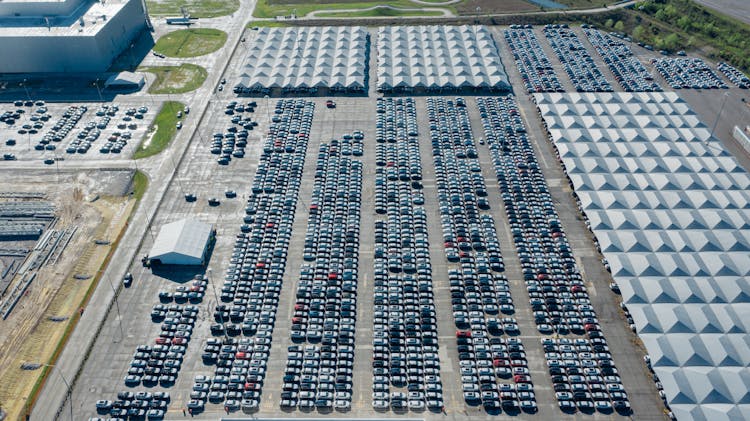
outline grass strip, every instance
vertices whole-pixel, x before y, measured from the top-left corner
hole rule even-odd
[[[177,131],[176,125],[179,119],[176,114],[184,109],[184,104],[176,101],[165,101],[150,128],[144,136],[144,141],[152,133],[154,129],[156,130],[147,145],[141,144],[133,156],[134,159],[140,159],[152,156],[158,154],[168,146]]]

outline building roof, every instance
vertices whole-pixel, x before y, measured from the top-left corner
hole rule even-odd
[[[667,401],[679,420],[721,420],[747,419],[750,412],[750,231],[750,176],[725,149],[683,100],[674,93],[640,93],[562,94],[536,94],[537,103],[580,201],[580,205],[607,261],[633,319],[638,333],[650,355],[653,368],[663,385]]]
[[[111,0],[106,2],[94,2],[89,4],[84,2],[80,8],[76,10],[74,14],[69,16],[42,16],[0,17],[0,37],[26,37],[95,36],[100,30],[106,26],[110,19],[119,13],[131,0]]]
[[[385,90],[405,87],[416,88],[449,88],[478,87],[508,89],[510,86],[496,46],[489,30],[484,26],[402,26],[380,27],[378,33],[378,88]]]
[[[211,235],[212,225],[195,220],[183,219],[162,226],[158,234],[149,254],[149,258],[158,259],[162,256],[170,254],[176,254],[202,260],[205,249]]]
[[[368,32],[361,27],[296,27],[282,28],[260,27],[256,36],[249,46],[244,73],[239,86],[246,88],[315,88],[319,87],[352,88],[362,89],[365,85],[365,76],[367,64]]]
[[[144,76],[142,73],[138,73],[132,72],[125,71],[114,74],[109,77],[105,83],[105,87],[141,87],[144,83]]]

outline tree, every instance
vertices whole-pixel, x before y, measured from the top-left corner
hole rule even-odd
[[[667,36],[664,40],[664,48],[670,50],[677,50],[680,45],[680,39],[678,35],[674,33],[672,33]]]
[[[614,27],[615,30],[621,32],[625,29],[624,23],[623,22],[618,20],[615,24]]]
[[[640,24],[633,29],[633,37],[636,39],[642,40],[645,32],[645,29]]]
[[[692,25],[692,20],[687,16],[681,16],[677,21],[677,26],[683,29],[684,30],[689,30]]]
[[[613,19],[610,18],[605,21],[605,26],[608,28],[612,28],[614,24],[614,23]]]

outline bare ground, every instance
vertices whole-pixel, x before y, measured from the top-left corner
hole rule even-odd
[[[70,317],[77,311],[111,246],[93,244],[94,239],[113,241],[124,227],[133,207],[134,200],[120,196],[104,196],[92,203],[85,199],[92,196],[89,188],[93,183],[91,178],[80,175],[66,183],[59,184],[67,187],[62,190],[48,193],[57,206],[59,218],[56,228],[60,229],[72,225],[78,225],[78,230],[56,265],[44,267],[7,320],[0,320],[0,399],[10,421],[24,416],[24,404],[42,370],[21,370],[23,362],[47,363],[63,335]],[[43,186],[44,180],[37,180],[37,185],[24,184],[30,190],[37,186],[39,192],[46,190]],[[72,277],[76,274],[92,275],[88,280],[77,280]],[[57,322],[51,321],[50,317],[61,317],[66,319]]]

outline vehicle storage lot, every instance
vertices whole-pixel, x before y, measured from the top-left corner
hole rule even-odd
[[[14,154],[16,160],[43,162],[46,158],[69,160],[104,160],[129,159],[140,143],[159,109],[159,104],[150,99],[142,98],[128,98],[112,103],[48,103],[26,100],[0,104],[0,154]],[[109,143],[105,153],[99,151]],[[67,112],[70,118],[63,118]],[[54,130],[54,126],[59,126],[59,130]],[[85,148],[87,141],[90,147]]]
[[[322,416],[354,418],[487,419],[487,411],[480,405],[467,405],[464,400],[454,315],[448,312],[452,305],[449,272],[460,266],[448,262],[442,238],[439,190],[430,142],[428,99],[418,96],[415,100],[424,202],[427,225],[437,336],[437,351],[445,414],[412,404],[412,408],[373,410],[374,308],[376,297],[375,220],[385,220],[389,215],[376,213],[376,172],[378,168],[376,148],[376,98],[336,98],[337,108],[327,109],[324,98],[312,98],[315,108],[299,190],[278,301],[271,300],[275,319],[258,409],[232,412],[233,418]],[[304,263],[305,239],[317,157],[322,144],[361,129],[364,135],[362,163],[361,211],[354,347],[355,353],[351,383],[351,409],[309,408],[308,402],[295,409],[279,407],[282,400],[291,400],[291,394],[282,395],[293,330],[298,331],[299,319],[293,323],[301,267]],[[257,102],[253,112],[224,113],[233,97],[225,92],[211,106],[155,218],[153,233],[164,223],[187,217],[216,224],[218,240],[211,257],[209,283],[200,304],[192,338],[174,386],[146,388],[151,392],[165,390],[172,396],[166,419],[182,419],[197,375],[213,376],[217,366],[204,364],[201,356],[211,335],[211,325],[216,325],[214,286],[219,296],[244,214],[244,210],[276,99],[239,98],[237,103]],[[632,406],[635,419],[652,420],[665,419],[656,390],[642,362],[635,338],[620,314],[616,296],[608,290],[609,277],[578,214],[554,152],[547,143],[533,105],[522,91],[524,87],[500,28],[493,28],[495,40],[516,93],[519,109],[565,233]],[[135,261],[131,270],[136,281],[119,296],[119,313],[112,309],[72,396],[77,420],[96,415],[94,404],[99,399],[115,400],[118,391],[127,390],[123,382],[137,345],[151,344],[160,331],[159,324],[151,322],[150,313],[160,291],[170,291],[194,278],[195,269],[153,274]],[[497,234],[516,320],[526,356],[539,412],[534,415],[521,413],[521,418],[560,419],[616,419],[620,416],[599,411],[589,415],[568,415],[559,410],[531,306],[509,222],[502,204],[490,146],[476,145],[480,173],[487,188],[491,214]],[[234,156],[224,165],[217,162],[218,155],[211,152],[214,133],[226,131],[237,114],[259,123],[248,132],[243,158]],[[615,91],[622,89],[580,28],[573,29]],[[564,86],[572,86],[539,27],[532,28],[547,54],[552,68]],[[485,137],[476,99],[465,95],[474,141]],[[226,414],[222,403],[206,403],[204,412],[194,414],[197,419],[215,419]],[[653,72],[648,60],[654,53],[632,46],[642,63]],[[149,251],[153,238],[147,234],[139,256]],[[212,196],[221,200],[219,206],[209,206],[206,200]],[[224,198],[226,188],[237,191],[237,198]],[[188,204],[183,195],[194,194],[198,200]],[[407,388],[393,387],[388,392],[408,393]],[[496,418],[507,418],[504,410]],[[240,66],[230,66],[230,74]],[[229,75],[228,84],[236,82]]]
[[[219,165],[211,151],[211,134],[227,126],[226,101],[210,105],[214,111],[199,130],[199,139],[192,143],[188,155],[154,222],[156,226],[185,217],[189,217],[216,224],[218,240],[210,260],[211,275],[205,297],[197,305],[199,309],[191,341],[175,384],[169,387],[126,388],[123,381],[137,345],[152,343],[159,334],[159,324],[152,322],[149,315],[160,290],[173,290],[196,275],[194,269],[153,275],[136,261],[131,269],[135,280],[119,297],[120,320],[113,308],[82,374],[80,385],[73,393],[74,411],[78,418],[96,416],[94,402],[100,399],[116,400],[117,391],[128,390],[168,391],[171,397],[167,419],[180,418],[190,398],[194,375],[214,375],[215,367],[205,365],[200,356],[210,335],[215,301],[210,283],[219,289],[232,252],[232,244],[242,222],[246,197],[257,166],[260,149],[259,135],[268,127],[264,100],[259,100],[252,117],[260,123],[249,135],[245,158],[231,159],[228,165]],[[337,109],[326,109],[324,99],[315,99],[315,111],[302,180],[312,180],[321,143],[355,130],[364,131],[363,174],[355,342],[351,410],[346,412],[331,411],[329,416],[446,418],[438,412],[376,411],[372,408],[372,337],[374,219],[384,217],[376,214],[374,186],[376,163],[374,123],[376,104],[375,99],[337,98]],[[289,416],[320,413],[280,409],[282,377],[287,362],[297,281],[303,261],[303,248],[312,188],[312,182],[303,182],[294,219],[283,284],[280,293],[272,342],[260,404],[255,416]],[[501,208],[495,208],[499,195],[486,144],[478,147],[482,171],[493,206],[493,213],[516,310],[521,340],[529,357],[529,367],[539,407],[538,417],[551,420],[573,418],[557,409],[541,345],[518,266],[518,258],[511,241],[507,218]],[[449,284],[441,281],[455,265],[449,265],[440,242],[430,241],[430,249],[443,394],[447,417],[451,419],[482,419],[488,415],[481,407],[466,405],[460,390],[461,383],[453,317],[447,310],[451,304]],[[427,224],[430,238],[441,239],[435,173],[429,145],[427,98],[416,98],[417,120],[422,129],[419,134]],[[622,325],[618,331],[605,328],[609,342],[630,345],[631,335],[617,313],[598,309],[603,323]],[[634,397],[655,396],[651,382],[636,371],[628,377],[624,376],[627,391]],[[578,230],[571,230],[566,226],[575,256],[598,263],[588,239],[575,237]],[[644,415],[639,419],[654,419],[654,399],[631,398],[636,415]],[[474,98],[468,97],[467,102],[476,140],[481,136],[481,122]],[[614,307],[614,296],[606,288],[606,283],[596,280],[600,289],[594,301]],[[214,419],[225,411],[222,405],[207,403],[203,413],[194,415],[199,419]],[[227,199],[222,195],[227,188],[238,191],[237,199]],[[540,161],[555,164],[555,158],[545,149]],[[149,251],[152,239],[147,235],[139,256]],[[213,196],[222,200],[218,207],[208,206],[207,198]],[[563,194],[558,181],[550,181],[551,191]],[[190,204],[183,199],[186,193],[196,194],[197,200]],[[589,417],[607,419],[618,416],[597,413]],[[617,367],[631,366],[616,359]],[[564,224],[570,223],[561,209]],[[232,414],[242,417],[242,410]],[[270,100],[271,108],[277,100]]]

